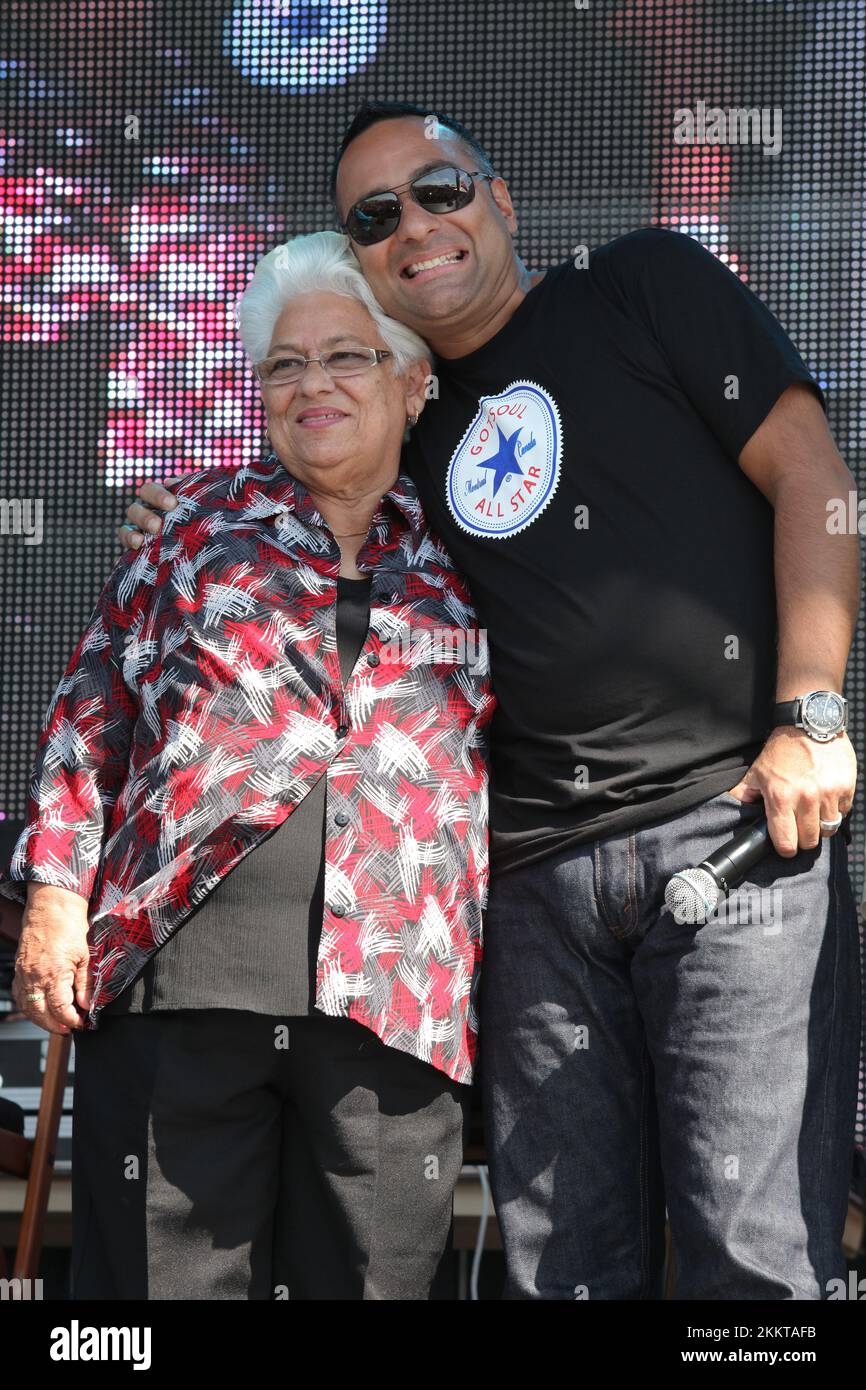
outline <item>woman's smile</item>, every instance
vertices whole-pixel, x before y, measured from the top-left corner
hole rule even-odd
[[[297,424],[306,428],[322,429],[337,423],[343,419],[348,418],[347,413],[331,407],[310,407],[304,409],[297,417]]]

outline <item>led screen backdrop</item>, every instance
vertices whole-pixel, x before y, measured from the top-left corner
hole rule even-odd
[[[2,7],[0,177],[4,233],[2,276],[2,661],[0,665],[0,849],[10,849],[22,816],[27,779],[41,715],[118,550],[113,532],[138,482],[179,469],[243,463],[260,453],[262,423],[233,331],[232,307],[260,253],[288,235],[333,225],[325,176],[338,136],[358,102],[366,95],[417,100],[459,116],[479,134],[512,187],[520,218],[519,247],[531,268],[557,262],[578,245],[593,246],[640,225],[667,224],[699,238],[749,283],[780,318],[826,390],[835,437],[866,494],[864,375],[864,103],[866,99],[866,14],[860,0],[533,0],[527,4],[488,0],[68,0],[7,1]],[[856,745],[863,756],[866,665],[862,620],[848,678]],[[854,873],[862,885],[864,804],[861,778]],[[764,119],[735,131],[717,123],[735,108]]]

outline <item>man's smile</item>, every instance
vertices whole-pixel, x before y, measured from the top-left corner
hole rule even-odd
[[[447,272],[451,266],[464,262],[468,257],[469,252],[464,249],[457,249],[417,258],[404,264],[400,271],[400,277],[412,280],[424,279]]]

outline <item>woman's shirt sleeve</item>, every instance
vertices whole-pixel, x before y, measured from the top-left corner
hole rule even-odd
[[[133,731],[140,707],[134,680],[125,679],[124,668],[130,666],[126,642],[141,618],[140,586],[123,585],[132,565],[149,562],[141,550],[126,553],[117,563],[106,582],[55,691],[42,721],[28,793],[25,826],[14,847],[8,873],[0,875],[0,894],[26,904],[26,881],[53,884],[90,899],[112,810],[127,773]],[[138,599],[135,604],[123,598],[134,586]]]

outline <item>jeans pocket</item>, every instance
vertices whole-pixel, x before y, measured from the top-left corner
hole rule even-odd
[[[763,811],[763,801],[759,800],[751,802],[745,802],[734,796],[729,792],[725,791],[711,798],[710,801],[715,802],[721,802],[727,805],[734,806],[746,811],[759,812]]]

